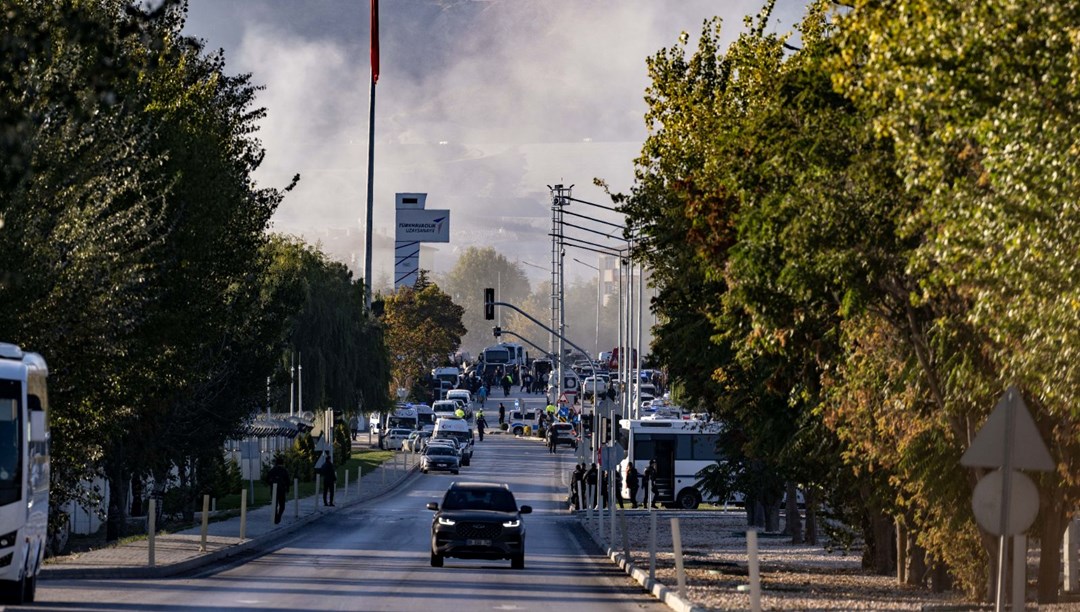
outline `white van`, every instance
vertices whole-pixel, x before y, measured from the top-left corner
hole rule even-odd
[[[457,400],[463,403],[462,407],[465,413],[465,418],[472,418],[472,395],[467,389],[453,389],[448,391],[446,397],[447,400]]]
[[[439,420],[448,417],[452,418],[456,416],[456,412],[459,406],[459,402],[452,400],[438,400],[431,405],[435,416],[437,426]]]
[[[462,454],[462,465],[467,466],[470,464],[472,455],[472,431],[467,421],[461,418],[447,417],[442,417],[437,420],[434,432],[432,435],[432,439],[445,438],[451,438],[458,442],[458,446]]]

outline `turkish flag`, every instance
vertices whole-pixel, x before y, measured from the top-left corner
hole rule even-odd
[[[371,0],[371,68],[372,82],[377,83],[379,75],[380,64],[379,63],[379,37],[378,14],[378,0]]]

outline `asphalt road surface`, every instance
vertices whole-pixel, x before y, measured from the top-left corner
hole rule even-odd
[[[565,511],[564,475],[575,465],[572,451],[564,448],[552,456],[542,443],[493,434],[476,444],[473,462],[456,476],[438,474],[414,475],[390,496],[331,515],[285,538],[270,551],[184,577],[154,580],[52,580],[39,582],[37,602],[14,610],[140,611],[273,610],[448,610],[539,610],[580,611],[667,610],[596,550]],[[534,513],[524,517],[527,528],[525,570],[510,570],[509,561],[447,560],[444,568],[429,567],[431,513],[425,503],[440,500],[451,480],[509,483],[519,503],[533,506]],[[489,400],[486,413],[498,422]]]

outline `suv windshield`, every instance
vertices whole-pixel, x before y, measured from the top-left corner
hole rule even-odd
[[[447,446],[438,445],[440,446],[429,446],[425,452],[425,455],[455,455],[454,450]]]
[[[442,510],[487,510],[505,512],[517,512],[518,508],[511,492],[506,489],[493,487],[491,488],[451,488],[447,492],[442,505]]]

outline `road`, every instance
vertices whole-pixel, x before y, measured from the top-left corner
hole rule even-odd
[[[537,610],[582,611],[667,610],[603,557],[564,509],[563,473],[573,468],[574,456],[567,448],[552,456],[543,444],[506,435],[490,435],[477,444],[473,462],[458,475],[415,475],[392,495],[335,513],[293,534],[266,553],[186,577],[154,580],[52,580],[39,583],[37,604],[12,609],[33,610],[125,611],[281,609],[296,610]],[[429,567],[431,512],[424,507],[428,501],[439,501],[448,484],[453,480],[507,482],[521,504],[532,505],[535,513],[526,517],[526,570],[509,570],[509,562],[447,559],[444,568]]]

